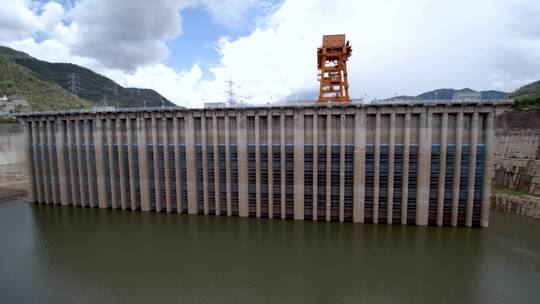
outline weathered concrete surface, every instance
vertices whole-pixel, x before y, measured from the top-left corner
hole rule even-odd
[[[498,188],[505,188],[525,193],[523,196],[497,192],[492,196],[492,208],[504,212],[540,218],[540,197],[526,195],[526,193],[540,194],[540,111],[510,111],[497,116],[495,149],[494,174],[493,185]]]
[[[536,194],[540,194],[540,110],[534,111],[522,111],[516,112],[512,111],[504,113],[497,117],[496,129],[495,156],[494,171],[495,169],[494,186],[508,188],[514,190],[532,193]]]
[[[494,184],[498,187],[503,187],[519,191],[537,194],[540,194],[540,160],[536,160],[513,158],[504,158],[500,157],[496,159],[494,168],[495,170]]]
[[[2,123],[0,126],[0,202],[15,199],[20,199],[26,196],[27,190],[28,173],[26,163],[26,154],[23,152],[26,150],[25,141],[24,126],[19,123]]]
[[[0,202],[15,199],[21,199],[26,195],[27,191],[27,184],[28,176],[25,163],[16,163],[18,164],[6,165],[0,166]]]
[[[516,195],[511,195],[503,193],[494,193],[492,197],[492,208],[495,210],[520,215],[527,216],[535,218],[540,219],[540,198],[532,196],[524,195],[520,196]]]
[[[24,151],[25,148],[24,143],[25,139],[24,134],[24,130],[23,126],[19,123],[8,123],[4,124],[0,124],[0,166],[12,164],[26,162]]]

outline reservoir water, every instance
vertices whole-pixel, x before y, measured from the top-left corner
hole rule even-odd
[[[15,201],[0,204],[0,303],[538,303],[540,299],[540,220],[492,212],[490,227],[486,229],[338,223],[192,215],[93,209],[31,204]]]

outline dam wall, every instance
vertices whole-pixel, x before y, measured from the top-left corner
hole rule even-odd
[[[29,164],[29,182],[28,199],[32,202],[118,209],[288,219],[400,224],[470,226],[487,226],[489,219],[496,105],[342,105],[336,106],[298,106],[218,109],[181,109],[173,108],[126,110],[119,112],[58,112],[18,115],[26,134],[25,151]]]

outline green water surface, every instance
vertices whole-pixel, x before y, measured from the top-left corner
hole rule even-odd
[[[30,204],[22,202],[0,203],[0,303],[540,303],[540,221],[532,219],[493,212],[489,229],[451,228],[318,222],[139,212]]]

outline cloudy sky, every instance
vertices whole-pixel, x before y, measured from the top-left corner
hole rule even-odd
[[[438,1],[424,0],[195,0],[60,0],[56,1],[0,0],[0,43],[26,52],[40,59],[55,62],[71,62],[90,68],[113,79],[122,85],[152,88],[179,105],[201,106],[203,102],[225,101],[229,79],[234,83],[233,90],[238,98],[253,103],[266,103],[287,98],[300,98],[312,96],[319,90],[316,75],[316,50],[323,34],[345,33],[353,46],[353,54],[348,65],[352,97],[383,98],[398,95],[414,95],[436,88],[470,88],[478,90],[493,89],[511,91],[522,85],[540,78],[540,2],[536,0],[442,0]]]

